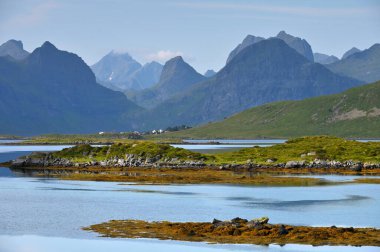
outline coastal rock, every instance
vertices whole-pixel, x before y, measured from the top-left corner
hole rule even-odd
[[[233,232],[233,236],[237,236],[241,235],[241,233],[239,229],[235,229]]]
[[[269,218],[267,217],[260,217],[262,218],[257,218],[252,220],[253,223],[266,224],[269,222]]]
[[[279,232],[278,230],[279,235],[285,235],[289,233],[287,229],[286,229],[284,225],[281,225],[279,228]]]
[[[300,167],[299,163],[296,161],[289,161],[285,164],[285,168],[296,168]]]
[[[246,223],[249,221],[247,219],[243,219],[238,217],[231,219],[231,223],[236,223],[234,224],[239,223]]]
[[[358,172],[362,171],[363,166],[364,165],[360,162],[357,163],[352,165],[350,168],[352,171],[356,171]]]

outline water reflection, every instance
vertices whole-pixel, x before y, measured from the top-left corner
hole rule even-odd
[[[261,200],[251,199],[244,204],[248,207],[255,208],[259,207],[260,208],[274,209],[278,210],[305,209],[305,207],[311,207],[315,205],[321,206],[322,205],[329,205],[331,206],[339,204],[343,204],[346,206],[353,203],[356,203],[372,199],[369,197],[357,195],[349,195],[345,198],[336,199],[322,200],[303,200],[287,201],[265,200],[267,201]]]
[[[45,237],[29,235],[23,236],[0,236],[0,251],[5,252],[81,252],[85,251],[98,252],[108,251],[117,252],[133,251],[134,252],[149,252],[154,251],[177,252],[179,251],[184,252],[214,252],[233,251],[272,252],[329,252],[333,250],[337,251],[354,252],[372,252],[379,251],[377,247],[369,247],[333,246],[321,246],[317,247],[306,245],[297,245],[291,244],[283,246],[275,245],[264,246],[250,245],[232,245],[210,244],[190,242],[167,241],[163,241],[147,239],[139,239],[135,240],[129,239],[75,239],[51,237]]]

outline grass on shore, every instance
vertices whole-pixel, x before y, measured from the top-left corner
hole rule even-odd
[[[289,140],[285,143],[276,145],[269,147],[259,147],[245,148],[238,151],[213,154],[202,154],[179,148],[172,147],[168,144],[159,144],[148,141],[136,141],[124,144],[120,143],[109,146],[97,147],[92,147],[89,145],[80,145],[53,153],[52,156],[70,159],[78,161],[91,161],[95,160],[99,161],[115,157],[124,158],[126,154],[134,154],[142,158],[175,159],[182,161],[187,160],[202,161],[209,165],[230,164],[243,164],[249,162],[261,164],[268,164],[284,163],[291,160],[298,161],[304,160],[311,161],[315,159],[334,160],[343,162],[349,160],[374,163],[380,163],[380,142],[366,142],[366,143],[334,137],[326,136],[319,136],[315,137],[306,137]]]
[[[120,158],[125,158],[125,154],[133,154],[141,158],[147,159],[148,158],[153,158],[162,160],[167,159],[177,159],[182,161],[191,160],[200,160],[213,159],[213,157],[204,155],[200,153],[194,152],[181,148],[175,148],[168,144],[159,144],[147,141],[136,141],[129,143],[119,143],[108,146],[94,147],[88,144],[80,145],[70,148],[66,148],[60,151],[52,153],[52,157],[67,158],[76,161],[98,161],[105,160],[117,157]]]
[[[216,162],[219,163],[244,163],[248,160],[255,163],[266,163],[269,159],[273,161],[273,163],[284,163],[291,160],[300,161],[302,160],[309,161],[316,159],[343,161],[353,160],[354,161],[380,163],[380,142],[361,142],[328,136],[316,136],[312,137],[305,137],[288,140],[285,144],[279,144],[269,147],[261,147],[245,148],[238,151],[218,154],[215,154]]]

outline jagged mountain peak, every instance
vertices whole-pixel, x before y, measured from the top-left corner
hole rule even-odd
[[[185,62],[182,56],[176,56],[168,60],[165,64],[166,65],[174,64],[179,63],[185,63]]]
[[[347,51],[343,54],[342,58],[341,58],[342,60],[347,58],[352,55],[356,53],[361,52],[361,50],[355,47],[353,47]]]
[[[51,42],[47,41],[46,41],[42,44],[41,48],[46,49],[48,49],[57,50],[57,49]]]
[[[184,61],[181,56],[176,56],[166,62],[162,69],[162,70],[159,82],[151,88],[140,91],[128,96],[135,102],[139,105],[146,108],[151,108],[156,106],[162,102],[180,93],[185,92],[192,88],[196,84],[206,79],[207,78],[197,72],[194,68]]]
[[[189,77],[193,78],[193,76],[203,76],[197,72],[194,68],[187,63],[186,63],[182,57],[183,56],[177,56],[167,61],[163,67],[162,72],[160,78],[160,83],[161,85],[165,83],[166,83],[172,79]]]
[[[0,46],[0,56],[7,56],[7,55],[13,58],[13,59],[20,60],[25,59],[29,54],[30,53],[24,50],[22,41],[13,39],[11,39],[1,45]]]
[[[253,44],[261,41],[265,39],[265,38],[248,34],[243,40],[229,55],[227,59],[226,64],[230,61],[231,61],[233,57],[234,57],[241,51],[248,46],[252,45]]]
[[[289,34],[284,31],[280,31],[277,35],[276,38],[278,38],[284,40],[288,45],[294,49],[299,53],[308,59],[308,60],[313,62],[314,58],[312,49],[310,45],[306,40]]]
[[[21,40],[9,39],[11,40],[9,40],[6,42],[2,44],[2,46],[5,45],[12,45],[20,49],[23,49],[23,44]]]

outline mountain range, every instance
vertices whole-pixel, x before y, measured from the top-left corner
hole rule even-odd
[[[319,54],[314,54],[306,40],[281,32],[275,37],[266,39],[249,35],[230,53],[226,65],[216,73],[211,71],[204,75],[200,74],[180,57],[176,57],[170,60],[163,66],[156,62],[147,63],[143,66],[126,53],[111,52],[90,68],[78,55],[59,50],[48,41],[30,54],[24,50],[21,41],[11,40],[0,46],[0,91],[0,133],[25,135],[47,133],[80,133],[102,131],[113,131],[148,130],[183,124],[193,126],[227,118],[236,113],[271,102],[290,100],[298,100],[318,96],[338,93],[350,88],[379,79],[379,43],[363,51],[355,51],[343,59],[327,64],[323,64]],[[111,89],[124,91],[119,92]]]
[[[136,90],[140,90],[148,88],[157,83],[160,77],[163,66],[157,62],[153,61],[142,66],[140,63],[135,60],[127,53],[119,53],[112,51],[106,55],[98,62],[91,67],[99,83],[108,88],[119,91]]]
[[[144,126],[148,128],[153,127],[164,127],[178,124],[195,125],[221,119],[225,117],[252,107],[279,100],[297,100],[320,95],[337,93],[360,84],[357,80],[335,74],[320,64],[311,62],[280,39],[273,38],[264,40],[246,47],[230,60],[228,64],[214,76],[202,82],[196,84],[188,91],[171,98],[149,111]]]
[[[164,66],[158,83],[152,87],[144,90],[135,92],[127,93],[128,98],[137,104],[143,107],[148,108],[152,108],[174,96],[181,93],[186,92],[191,89],[192,86],[197,83],[202,81],[207,78],[194,70],[190,65],[185,62],[181,56],[177,56],[166,62]]]
[[[314,61],[314,57],[312,49],[309,43],[305,40],[291,35],[286,33],[285,31],[280,31],[275,38],[281,39],[282,40],[289,46],[295,50],[300,54],[302,55],[310,61],[312,62]],[[259,42],[263,40],[265,40],[265,38],[251,35],[247,35],[241,43],[233,50],[232,50],[227,59],[227,63],[241,51],[245,48],[251,45]]]
[[[0,132],[9,134],[28,135],[50,133],[84,133],[100,131],[124,130],[132,128],[133,124],[129,119],[134,113],[141,112],[141,108],[131,102],[120,92],[116,92],[97,84],[94,74],[81,58],[72,53],[58,50],[52,43],[45,42],[42,46],[36,49],[24,59],[16,60],[8,56],[0,58]]]
[[[170,137],[216,139],[220,138],[225,139],[232,139],[241,138],[250,139],[270,137],[281,138],[297,137],[309,135],[333,135],[337,136],[359,138],[357,137],[376,138],[380,136],[379,130],[380,120],[380,81],[375,83],[353,88],[341,93],[333,95],[311,98],[300,101],[287,101],[271,103],[252,108],[221,121],[203,125],[192,129],[172,133],[166,137]]]
[[[332,71],[336,73],[354,78],[362,81],[368,83],[374,82],[380,79],[380,44],[375,44],[368,49],[361,51],[357,51],[352,53],[348,56],[343,56],[342,59],[326,66]],[[347,55],[347,53],[344,54]]]

